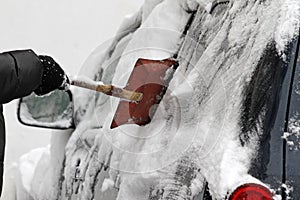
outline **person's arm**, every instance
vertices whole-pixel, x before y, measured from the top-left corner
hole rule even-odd
[[[52,91],[56,89],[63,89],[66,85],[65,83],[69,81],[63,70],[50,56],[38,56],[31,50],[21,50],[19,51],[13,51],[2,53],[0,55],[0,104],[6,103],[14,99],[22,97],[29,95],[33,91],[38,95],[43,95]]]
[[[14,99],[29,95],[29,94],[39,86],[42,80],[43,66],[38,56],[31,50],[23,50],[19,51],[14,51],[2,53],[0,55],[0,104],[6,103]]]

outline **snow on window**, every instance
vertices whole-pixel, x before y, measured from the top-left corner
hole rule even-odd
[[[290,118],[288,125],[288,131],[290,132],[285,132],[283,136],[281,137],[287,141],[287,144],[290,150],[297,151],[299,151],[300,149],[300,126],[299,113],[296,113],[294,117]]]
[[[283,3],[282,4],[280,12],[280,16],[278,22],[278,27],[275,34],[275,38],[277,43],[277,47],[278,51],[282,54],[284,51],[288,43],[289,42],[299,34],[300,22],[300,1],[298,0],[281,0],[279,1]]]

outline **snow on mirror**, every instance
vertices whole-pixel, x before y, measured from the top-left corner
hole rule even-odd
[[[67,92],[57,90],[45,96],[37,96],[33,93],[30,95],[21,99],[20,100],[18,110],[18,118],[21,123],[25,125],[39,127],[51,128],[58,129],[66,129],[74,127],[73,118],[73,107],[72,96],[71,92]]]

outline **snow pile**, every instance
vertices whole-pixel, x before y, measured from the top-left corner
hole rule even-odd
[[[13,171],[19,175],[15,179],[16,189],[16,194],[15,198],[23,200],[30,199],[51,199],[51,195],[53,191],[52,182],[53,180],[49,174],[51,172],[51,168],[49,166],[50,155],[49,146],[45,148],[39,148],[31,151],[23,155],[16,166],[19,168]]]
[[[103,182],[101,190],[103,192],[107,191],[109,188],[113,188],[114,186],[114,181],[110,179],[105,179]]]
[[[285,189],[285,191],[287,198],[285,199],[290,200],[292,199],[290,196],[290,195],[293,191],[293,187],[288,184],[284,184],[280,185],[283,186],[281,187]]]
[[[16,200],[47,199],[57,199],[58,194],[61,192],[58,187],[59,187],[59,183],[62,178],[61,169],[64,157],[64,149],[70,135],[71,134],[67,133],[71,131],[53,131],[51,141],[52,145],[42,148],[35,149],[23,155],[15,165],[13,168],[7,170],[9,174],[12,174],[10,180],[13,185],[8,188],[12,197],[8,196],[6,191],[3,198],[11,200],[16,199]]]
[[[290,150],[292,150],[296,151],[300,150],[300,120],[296,120],[299,119],[299,114],[297,113],[296,115],[289,120],[289,123],[288,128],[289,132],[285,132],[282,138],[285,139]]]
[[[97,89],[97,86],[102,85],[104,85],[104,83],[100,81],[94,81],[91,79],[85,76],[75,76],[70,78],[72,83],[73,82],[75,81],[79,83],[79,85],[83,85],[84,87],[93,88],[95,90],[96,87]]]
[[[275,39],[277,44],[277,48],[280,54],[284,53],[284,51],[289,41],[290,41],[297,36],[299,31],[300,25],[300,2],[297,0],[280,0],[282,3],[283,1],[280,12],[280,17],[278,21],[278,27],[275,34]]]
[[[39,148],[41,149],[37,149],[33,150],[30,154],[23,155],[20,159],[20,161],[21,165],[19,166],[21,174],[22,174],[22,181],[24,186],[27,191],[30,191],[33,175],[34,171],[36,171],[32,168],[35,168],[44,153],[45,149],[43,148]],[[49,156],[49,151],[48,154]]]

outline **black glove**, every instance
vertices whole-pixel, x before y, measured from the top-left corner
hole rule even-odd
[[[63,70],[59,65],[59,64],[54,61],[54,59],[49,56],[40,55],[39,58],[43,66],[43,71],[41,84],[38,87],[34,92],[38,95],[43,95],[48,93],[56,89],[66,90],[67,86],[70,82],[68,78]]]

